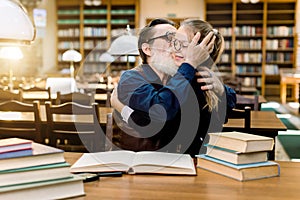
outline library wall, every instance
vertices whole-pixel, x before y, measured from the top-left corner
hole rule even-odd
[[[204,19],[204,1],[202,0],[150,0],[152,1],[146,0],[141,0],[140,17],[140,27],[144,26],[147,18],[167,17],[174,18],[183,18],[196,17],[202,19]]]

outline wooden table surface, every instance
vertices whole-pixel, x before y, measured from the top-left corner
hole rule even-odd
[[[269,178],[244,182],[240,182],[202,169],[197,169],[197,176],[178,176],[156,175],[124,175],[121,177],[101,177],[99,181],[84,183],[85,192],[85,196],[73,198],[79,200],[110,199],[158,199],[171,200],[175,199],[186,200],[194,199],[201,200],[215,200],[219,199],[230,200],[292,200],[299,199],[300,195],[299,184],[300,186],[300,163],[292,162],[278,162],[281,167],[281,173],[280,177]],[[72,164],[80,157],[81,153],[65,153],[65,157],[66,161]]]
[[[251,111],[251,129],[260,130],[268,130],[285,131],[287,128],[282,121],[278,118],[277,117],[275,112],[271,111]],[[230,119],[229,118],[228,123],[224,124],[224,127],[233,128],[243,128],[244,120],[242,119]]]

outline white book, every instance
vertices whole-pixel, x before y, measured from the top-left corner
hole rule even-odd
[[[48,181],[44,181],[36,183],[31,183],[12,185],[14,186],[2,187],[0,189],[0,200],[25,199],[35,200],[46,199],[62,199],[80,196],[85,195],[83,183],[83,179],[80,177],[74,176],[70,178],[52,180]]]
[[[212,133],[208,133],[210,137],[208,143],[211,145],[220,147],[245,153],[246,152],[266,151],[270,151],[272,150],[274,146],[274,142],[273,138],[251,134],[239,132],[233,132],[235,131],[231,132],[224,132]]]

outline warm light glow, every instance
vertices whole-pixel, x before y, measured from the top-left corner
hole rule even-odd
[[[82,57],[80,53],[78,51],[71,49],[66,51],[65,51],[62,56],[62,60],[65,61],[70,61],[77,62],[81,61]]]
[[[102,1],[100,0],[85,0],[84,3],[85,5],[92,6],[93,5],[94,6],[98,6],[102,4]]]
[[[1,0],[0,3],[0,44],[11,45],[19,44],[26,45],[30,44],[34,41],[36,34],[35,27],[33,23],[30,19],[25,9],[18,1],[10,0]]]
[[[241,2],[247,4],[247,3],[251,3],[254,4],[259,2],[259,0],[241,0]]]
[[[10,46],[8,47],[2,47],[0,50],[0,58],[5,59],[15,60],[19,60],[23,58],[23,54],[19,47],[14,46]]]
[[[75,78],[75,70],[73,62],[80,62],[82,58],[82,56],[78,51],[71,49],[63,53],[62,58],[63,61],[70,61],[70,76],[71,78]],[[74,86],[71,87],[74,88]]]
[[[19,112],[14,112],[10,111],[8,112],[0,112],[0,119],[3,120],[3,119],[8,120],[21,120],[22,118],[21,113]],[[33,115],[32,117],[34,117]]]

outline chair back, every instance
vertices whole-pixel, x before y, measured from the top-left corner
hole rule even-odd
[[[57,105],[52,105],[50,101],[45,103],[46,109],[47,120],[48,128],[48,132],[47,130],[50,145],[55,147],[60,148],[66,151],[85,152],[97,152],[105,150],[105,131],[102,131],[100,126],[99,119],[99,111],[98,104],[94,103],[89,106],[80,104],[73,102],[68,102],[63,104]]]
[[[23,101],[23,102],[28,103],[32,103],[32,101],[39,100],[41,104],[42,102],[44,105],[45,101],[51,101],[51,92],[50,87],[46,88],[43,88],[37,87],[36,86],[28,89],[22,89]]]
[[[12,92],[8,90],[4,90],[0,89],[0,102],[4,102],[9,100],[13,100],[22,101],[22,91],[20,90],[16,93]]]
[[[228,113],[228,120],[233,119],[244,119],[244,127],[240,130],[244,132],[248,132],[250,131],[251,123],[251,107],[246,106],[244,109],[244,110],[234,108],[233,110]]]
[[[113,150],[113,142],[112,144],[113,140],[113,117],[112,113],[107,113],[107,114],[106,118],[107,116],[106,129],[106,138],[105,147],[105,151],[109,151]]]
[[[245,107],[249,107],[253,110],[257,110],[256,111],[260,110],[260,108],[259,95],[253,95],[249,96],[251,95],[246,96],[238,94],[235,96],[237,97],[237,101],[236,108],[239,109],[244,109]]]
[[[57,95],[55,103],[57,105],[62,104],[68,102],[74,102],[85,105],[91,105],[94,101],[94,95],[89,94],[85,94],[78,92],[69,93],[65,94],[61,94],[61,92],[57,92]]]
[[[0,138],[17,137],[28,139],[32,140],[36,142],[42,142],[41,125],[40,110],[40,105],[38,101],[35,101],[31,104],[29,104],[14,100],[10,100],[5,102],[0,103]]]
[[[102,94],[106,95],[106,98],[104,99],[95,99],[100,106],[111,107],[110,100],[111,95],[111,91],[109,90],[104,89],[100,88],[97,88],[95,91],[96,96],[98,94]]]

